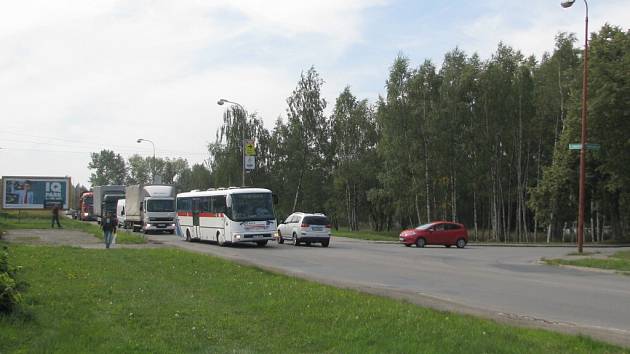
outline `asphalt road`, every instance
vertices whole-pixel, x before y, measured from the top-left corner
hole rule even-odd
[[[540,257],[552,258],[563,256],[573,250],[568,248],[524,247],[491,247],[469,246],[464,249],[439,247],[409,248],[396,244],[388,244],[339,238],[334,238],[329,248],[270,244],[264,248],[242,245],[223,248],[211,243],[188,243],[175,236],[150,236],[153,240],[202,253],[210,254],[330,284],[408,300],[412,302],[440,309],[478,315],[513,324],[547,328],[570,333],[581,333],[630,347],[630,277],[626,276],[560,268],[538,264]],[[615,250],[606,249],[601,252],[611,252]]]

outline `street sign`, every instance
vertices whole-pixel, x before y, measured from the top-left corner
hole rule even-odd
[[[254,156],[256,155],[256,151],[254,143],[254,140],[245,140],[244,143],[245,151],[245,155],[248,156]]]
[[[255,169],[255,156],[245,156],[244,163],[245,161],[244,165],[246,170],[251,170]]]
[[[586,149],[589,150],[598,150],[602,147],[601,146],[600,144],[592,143],[587,143],[586,145]],[[578,144],[569,144],[569,150],[581,150],[582,144]]]

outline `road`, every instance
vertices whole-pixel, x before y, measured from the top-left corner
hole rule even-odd
[[[337,286],[357,289],[371,293],[405,299],[415,303],[439,309],[478,315],[513,324],[546,328],[571,333],[581,333],[630,347],[630,278],[626,276],[560,268],[538,264],[540,257],[552,258],[563,256],[573,250],[566,248],[527,247],[481,247],[469,246],[464,249],[439,247],[407,248],[397,244],[389,244],[340,238],[334,238],[329,248],[282,245],[271,243],[263,249],[247,245],[222,247],[209,243],[188,243],[174,236],[153,235],[152,239],[169,245],[230,259]]]

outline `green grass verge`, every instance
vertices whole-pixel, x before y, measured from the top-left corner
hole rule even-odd
[[[13,229],[46,229],[51,228],[51,217],[50,212],[44,211],[22,211],[19,213],[11,211],[0,216],[0,229],[8,230]],[[61,225],[66,229],[83,231],[103,240],[103,233],[99,226],[92,223],[70,219],[61,215],[60,220]],[[140,235],[135,234],[118,229],[117,234],[116,242],[122,244],[137,244],[146,243],[145,238]]]
[[[615,270],[623,272],[630,272],[630,251],[620,251],[606,258],[596,258],[566,259],[545,259],[545,263],[553,265],[569,265],[585,267],[597,268]]]
[[[215,258],[173,249],[131,249],[93,250],[65,247],[10,245],[11,263],[22,268],[18,276],[31,284],[25,295],[25,302],[17,313],[0,318],[0,353],[22,352],[159,353],[220,352],[255,353],[260,352],[285,353],[315,352],[354,353],[415,353],[600,353],[625,352],[620,348],[579,336],[571,336],[540,330],[510,327],[487,320],[426,309],[406,303],[275,274]]]
[[[367,240],[384,241],[398,241],[400,232],[388,231],[379,232],[375,231],[351,231],[347,229],[341,229],[337,230],[333,229],[332,234],[333,236],[344,237]]]

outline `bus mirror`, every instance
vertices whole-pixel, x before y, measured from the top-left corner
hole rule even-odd
[[[276,205],[278,204],[278,196],[276,194],[272,194],[273,204]]]
[[[226,206],[227,208],[231,208],[232,206],[232,200],[231,195],[228,194],[226,197]]]

